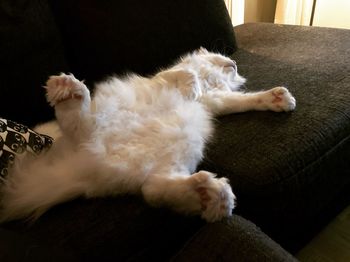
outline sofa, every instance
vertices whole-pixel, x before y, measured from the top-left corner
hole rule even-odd
[[[243,88],[248,92],[283,85],[289,89],[298,101],[296,110],[288,113],[252,112],[229,115],[215,119],[216,131],[206,150],[205,157],[198,168],[208,170],[229,178],[238,203],[232,217],[213,223],[206,223],[198,217],[185,217],[167,209],[150,207],[138,196],[123,196],[92,199],[76,199],[56,206],[34,222],[23,220],[0,224],[0,261],[281,261],[296,261],[295,254],[304,246],[333,218],[350,203],[350,64],[350,30],[257,23],[245,24],[233,28],[223,0],[181,0],[169,1],[113,0],[3,0],[0,4],[0,81],[1,94],[0,116],[31,127],[54,118],[53,110],[46,104],[43,86],[48,76],[62,72],[72,72],[80,79],[84,79],[93,93],[93,84],[112,74],[121,75],[131,71],[143,75],[150,75],[170,64],[181,55],[202,46],[209,50],[230,56],[237,62],[239,73],[249,79]]]

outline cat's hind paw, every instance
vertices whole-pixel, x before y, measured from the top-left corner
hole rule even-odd
[[[89,97],[89,91],[83,82],[77,79],[71,74],[67,75],[63,73],[57,76],[51,76],[46,83],[45,87],[47,92],[46,97],[47,95],[47,100],[52,107],[62,102],[73,99],[78,101],[83,99]]]
[[[224,178],[215,178],[215,175],[209,172],[205,171],[200,171],[192,175],[192,179],[196,182],[195,190],[199,196],[201,207],[201,217],[209,222],[213,222],[221,220],[223,218],[228,217],[232,215],[232,211],[235,206],[235,197],[229,184],[228,179]]]

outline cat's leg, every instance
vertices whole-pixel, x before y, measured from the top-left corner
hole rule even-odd
[[[51,106],[55,107],[55,112],[58,123],[64,135],[69,137],[77,142],[81,140],[85,135],[89,134],[92,125],[90,107],[91,100],[89,91],[85,84],[77,79],[72,75],[62,74],[58,76],[51,76],[46,83],[47,99]]]
[[[250,93],[236,92],[213,92],[207,93],[202,96],[200,101],[207,107],[207,109],[215,115],[221,115],[255,110],[259,111],[263,111],[270,110],[276,112],[291,111],[295,109],[296,105],[296,100],[288,90],[284,87],[276,87],[266,91],[254,92]]]
[[[144,183],[142,187],[142,192],[146,201],[154,206],[166,206],[171,208],[178,212],[185,214],[200,214],[202,218],[209,222],[213,222],[232,215],[232,211],[235,205],[235,197],[229,184],[227,178],[215,178],[215,175],[206,171],[200,171],[192,175],[174,174],[169,176],[168,174],[150,175]]]
[[[179,69],[173,68],[159,73],[154,77],[159,78],[165,81],[166,85],[169,87],[174,87],[178,89],[184,97],[193,100],[197,100],[202,94],[202,93],[197,75],[193,70],[187,69]]]

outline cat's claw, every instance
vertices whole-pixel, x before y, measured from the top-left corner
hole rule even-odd
[[[196,182],[196,186],[195,190],[199,196],[201,208],[201,217],[209,222],[219,221],[223,218],[228,217],[232,215],[232,211],[235,206],[235,197],[229,184],[227,178],[221,178],[217,179],[214,174],[206,171],[200,171],[192,175],[192,179]]]

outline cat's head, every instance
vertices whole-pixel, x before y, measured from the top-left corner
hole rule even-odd
[[[245,83],[246,79],[238,74],[236,62],[228,57],[222,55],[217,53],[210,52],[202,47],[191,54],[187,56],[182,58],[181,64],[182,64],[186,67],[198,72],[199,79],[206,83],[209,89],[236,90]]]

